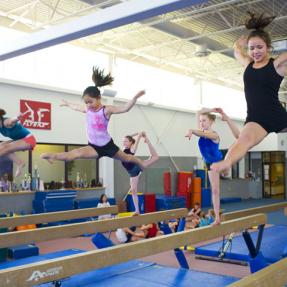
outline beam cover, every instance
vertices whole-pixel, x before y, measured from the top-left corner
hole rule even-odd
[[[15,227],[17,226],[31,224],[46,223],[65,220],[85,218],[86,217],[92,217],[100,215],[109,214],[114,214],[118,213],[118,206],[110,206],[112,207],[92,208],[80,209],[74,210],[54,212],[45,213],[28,215],[20,216],[16,217],[0,218],[0,228],[7,227]]]
[[[278,203],[252,208],[236,211],[227,213],[222,215],[221,217],[223,221],[229,220],[241,217],[255,214],[260,213],[266,213],[280,210],[287,207],[287,201],[279,203]]]

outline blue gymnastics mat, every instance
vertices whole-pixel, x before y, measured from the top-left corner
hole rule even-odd
[[[105,286],[122,287],[130,286],[137,287],[185,287],[189,286],[198,287],[203,286],[202,283],[206,287],[220,287],[228,285],[239,280],[238,278],[208,273],[162,266],[153,263],[136,260],[133,260],[128,262],[119,264],[113,266],[107,267],[66,278],[62,282],[62,287],[107,287]],[[84,252],[83,250],[73,249],[62,251],[26,258],[4,263],[0,265],[0,270],[7,268],[19,266],[31,263],[39,262],[45,260],[76,254]],[[52,287],[53,283],[44,283],[46,284],[37,285],[37,287]]]
[[[268,263],[272,263],[276,262],[282,258],[282,254],[284,249],[287,244],[287,225],[278,225],[266,228],[265,228],[261,245],[261,251]],[[232,243],[231,251],[227,252],[224,258],[242,261],[249,261],[249,253],[246,244],[241,234],[233,238]],[[195,254],[200,255],[213,257],[217,257],[222,246],[222,241],[215,242],[195,248]],[[250,233],[255,245],[258,234],[258,231]]]
[[[189,286],[196,287],[220,287],[228,285],[239,280],[240,279],[228,276],[212,274],[204,272],[186,270],[163,266],[152,263],[137,260],[133,260],[128,262],[119,264],[112,266],[74,276],[63,281],[61,287],[95,287],[93,286],[102,287],[110,286],[117,287],[124,287],[128,286],[139,287],[189,287]],[[37,287],[51,287],[52,283],[47,283],[45,284],[37,285]]]
[[[38,262],[51,259],[56,258],[67,256],[80,253],[85,252],[85,251],[78,249],[70,249],[66,250],[50,253],[42,255],[33,256],[21,259],[10,261],[4,262],[0,264],[0,270],[14,267],[32,263]]]

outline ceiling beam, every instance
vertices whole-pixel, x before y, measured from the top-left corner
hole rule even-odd
[[[22,38],[15,42],[2,46],[0,50],[0,61],[18,56],[38,50],[91,35],[128,24],[146,19],[187,7],[193,5],[202,3],[208,0],[159,0],[155,1],[137,0],[127,2],[121,3],[93,13],[70,22],[59,25],[46,30],[33,33]]]

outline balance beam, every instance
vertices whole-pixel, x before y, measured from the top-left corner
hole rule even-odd
[[[116,205],[111,207],[91,208],[81,209],[65,211],[54,212],[37,214],[28,215],[13,217],[4,218],[0,218],[0,228],[5,227],[14,227],[22,225],[33,224],[46,223],[65,220],[85,218],[86,217],[92,217],[105,214],[114,214],[118,213],[118,208]]]
[[[57,226],[13,232],[3,233],[0,234],[0,248],[5,247],[9,247],[36,242],[46,241],[59,238],[73,237],[88,233],[104,232],[121,228],[133,226],[140,226],[145,224],[177,218],[184,217],[187,215],[187,208],[182,208],[173,210],[156,212],[137,216],[132,216],[119,218],[107,219],[98,221],[70,224],[62,226]]]
[[[221,215],[222,222],[223,221],[229,220],[233,219],[246,216],[255,214],[260,213],[266,213],[280,210],[287,207],[287,201],[285,202],[283,202],[274,204],[266,205],[258,207],[241,210],[227,213]]]
[[[258,214],[225,222],[217,226],[208,226],[187,231],[179,232],[167,235],[116,246],[108,248],[91,251],[83,253],[45,261],[7,269],[0,271],[0,277],[1,287],[13,287],[17,286],[26,287],[62,279],[77,274],[113,265],[135,259],[174,249],[186,245],[195,244],[203,241],[208,240],[245,229],[255,225],[266,224],[266,215],[262,214]]]
[[[284,210],[284,213],[287,217],[287,206]]]
[[[230,287],[256,287],[285,286],[283,285],[287,283],[287,258],[285,258],[263,269],[244,278],[240,280],[229,285],[227,286]]]

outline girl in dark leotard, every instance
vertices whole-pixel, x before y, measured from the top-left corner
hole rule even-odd
[[[281,54],[275,59],[270,58],[271,44],[271,39],[268,33],[263,29],[270,24],[275,17],[264,17],[263,15],[257,16],[249,11],[249,16],[245,24],[246,28],[252,30],[247,37],[243,36],[237,40],[234,46],[234,53],[237,60],[245,67],[244,78],[244,87],[247,106],[247,116],[245,124],[237,140],[230,148],[224,160],[214,164],[210,167],[213,171],[225,173],[230,167],[244,156],[248,150],[262,141],[269,133],[274,132],[278,133],[287,131],[287,113],[280,103],[278,97],[278,92],[286,70],[287,58],[287,52]],[[244,51],[247,46],[247,53]]]
[[[150,153],[151,157],[147,162],[146,160],[147,164],[146,167],[150,166],[158,160],[158,156],[154,148],[147,137],[144,131],[130,136],[125,136],[123,143],[124,147],[124,148],[123,152],[127,154],[134,155],[136,152],[141,138],[144,138],[145,143],[147,143]],[[135,208],[135,214],[140,214],[137,190],[138,192],[138,184],[140,176],[142,170],[139,166],[134,163],[130,162],[122,162],[122,164],[127,171],[130,177],[130,190],[132,194],[133,201]],[[136,136],[137,134],[137,139],[135,140],[132,136]]]

